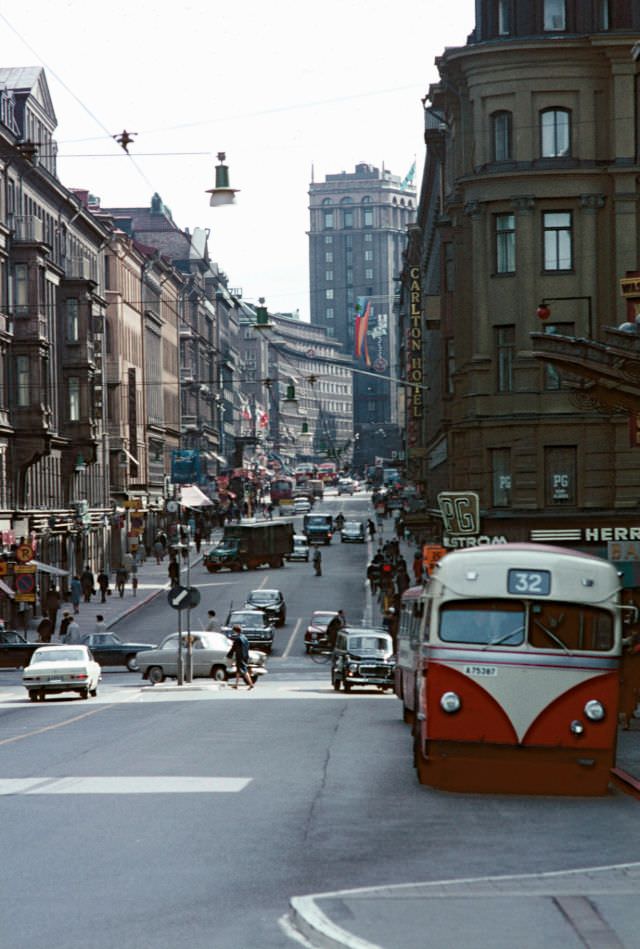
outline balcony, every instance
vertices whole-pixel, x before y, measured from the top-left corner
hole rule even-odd
[[[25,216],[15,216],[12,221],[13,227],[13,240],[16,242],[29,243],[42,243],[44,238],[43,222],[34,215],[27,215]]]
[[[80,280],[97,282],[97,268],[96,261],[83,257],[71,257],[66,259],[65,270],[65,278],[68,280]]]

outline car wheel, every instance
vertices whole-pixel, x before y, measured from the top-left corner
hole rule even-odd
[[[158,666],[152,666],[148,671],[148,680],[153,684],[159,684],[163,682],[165,678],[162,668]]]
[[[136,655],[133,654],[126,657],[125,664],[127,668],[131,672],[135,672],[139,671],[139,666]]]
[[[44,702],[46,697],[46,691],[42,688],[38,690],[38,695],[39,701],[40,701]]]
[[[214,681],[221,682],[225,681],[226,677],[226,667],[221,665],[214,665],[211,670],[211,677]]]
[[[29,697],[30,701],[35,702],[39,701],[39,695],[37,690],[29,690]]]
[[[351,692],[352,686],[351,682],[347,680],[345,680],[343,684],[344,685],[344,689],[347,693]]]
[[[78,691],[81,699],[86,701],[89,697],[90,692],[88,688],[85,688]]]

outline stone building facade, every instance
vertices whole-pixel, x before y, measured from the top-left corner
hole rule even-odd
[[[408,373],[412,307],[418,298],[422,359],[416,370],[421,381],[420,410],[412,412],[412,387],[407,388],[407,452],[410,475],[422,486],[427,509],[436,513],[440,491],[471,491],[480,495],[481,535],[486,539],[562,540],[568,537],[578,546],[594,540],[593,527],[640,523],[637,448],[630,442],[628,416],[579,400],[554,366],[533,357],[532,332],[597,339],[603,327],[623,322],[628,304],[620,295],[620,279],[637,269],[640,220],[638,216],[640,7],[630,2],[576,4],[570,0],[532,0],[528,3],[481,0],[476,5],[476,26],[464,47],[448,48],[437,61],[440,80],[430,87],[425,102],[426,159],[417,223],[407,246],[400,304],[405,368]],[[442,539],[443,519],[425,514],[414,519],[425,538]]]

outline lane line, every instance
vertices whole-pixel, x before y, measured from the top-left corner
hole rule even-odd
[[[253,779],[246,778],[184,776],[67,776],[63,777],[39,777],[8,779],[0,779],[0,796],[21,794],[26,795],[101,794],[131,794],[236,793],[244,789]]]
[[[284,659],[288,658],[295,639],[297,635],[301,622],[301,617],[299,617],[292,632],[284,652],[283,653],[281,658]]]

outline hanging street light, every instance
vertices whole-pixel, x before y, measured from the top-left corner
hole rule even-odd
[[[219,152],[217,155],[219,162],[215,169],[215,188],[205,191],[211,195],[210,202],[210,206],[216,207],[235,203],[235,196],[238,190],[230,188],[228,167],[224,162],[227,155],[223,152]]]
[[[256,321],[253,325],[256,330],[265,330],[272,329],[273,325],[269,320],[269,317],[264,297],[259,297],[259,305],[255,307],[256,315]]]

